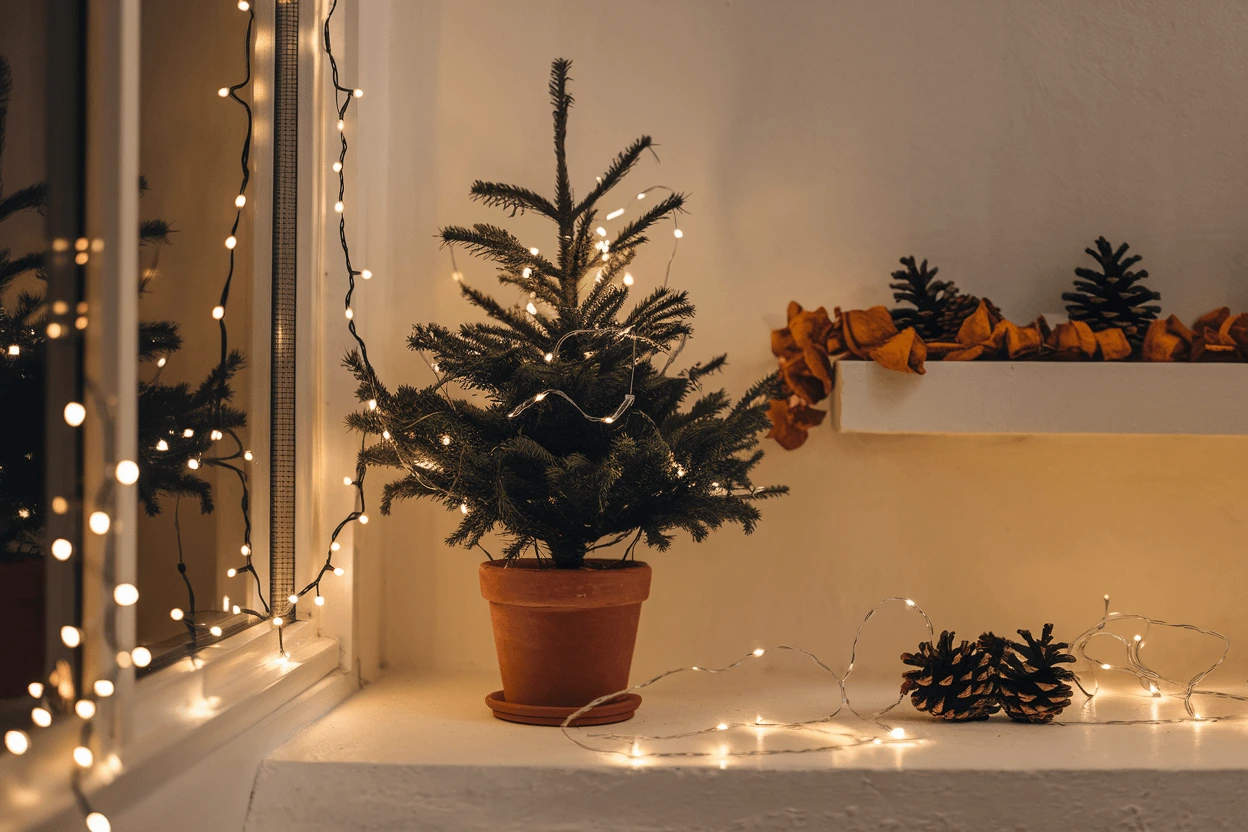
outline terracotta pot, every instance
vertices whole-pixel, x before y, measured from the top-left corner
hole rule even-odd
[[[648,597],[652,571],[646,563],[588,559],[585,569],[558,569],[540,564],[536,559],[482,562],[479,572],[482,595],[489,602],[505,702],[515,706],[511,715],[500,713],[495,693],[491,705],[499,718],[530,722],[538,720],[518,718],[522,709],[531,715],[535,706],[554,718],[564,709],[569,714],[598,697],[627,687],[642,602]],[[609,722],[630,718],[630,710]]]

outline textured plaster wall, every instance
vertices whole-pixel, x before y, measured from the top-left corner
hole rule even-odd
[[[459,322],[472,314],[450,279],[451,263],[432,236],[439,225],[500,219],[466,198],[474,177],[550,188],[553,177],[545,78],[551,57],[576,60],[570,165],[582,193],[625,142],[643,132],[655,135],[662,164],[647,158],[620,196],[660,182],[692,194],[671,282],[690,291],[699,308],[696,333],[682,359],[731,353],[723,384],[734,393],[773,367],[767,339],[789,300],[852,307],[888,301],[885,280],[901,254],[929,258],[965,290],[988,295],[1018,321],[1055,309],[1085,246],[1101,233],[1139,249],[1168,310],[1187,318],[1220,304],[1248,308],[1243,262],[1248,254],[1248,96],[1248,7],[1214,0],[861,2],[388,2],[376,1],[379,37],[360,61],[367,129],[355,145],[371,164],[361,192],[372,222],[361,233],[364,261],[376,272],[359,316],[379,367],[391,384],[429,379],[403,342],[413,321]],[[639,636],[635,676],[678,664],[722,662],[758,644],[799,643],[843,664],[852,632],[866,609],[885,594],[913,596],[942,624],[972,638],[983,627],[1007,632],[1052,620],[1068,636],[1096,620],[1105,591],[1122,607],[1207,624],[1248,642],[1238,591],[1248,574],[1242,547],[1248,439],[840,436],[825,427],[797,453],[771,446],[758,479],[790,484],[793,496],[767,506],[760,531],[748,538],[729,528],[700,546],[683,539],[668,554],[647,556],[657,572]],[[492,667],[494,660],[486,605],[478,596],[475,555],[442,544],[454,518],[409,502],[362,531],[385,569],[385,659],[397,667]],[[916,622],[892,614],[869,637],[863,673],[892,674],[899,649],[918,640]],[[632,269],[643,292],[660,281],[671,238],[664,232]],[[536,245],[551,246],[550,230],[528,217],[506,221]],[[489,287],[492,272],[464,256],[458,261],[468,280]],[[1171,401],[1159,388],[1156,407],[1201,408],[1201,401]]]

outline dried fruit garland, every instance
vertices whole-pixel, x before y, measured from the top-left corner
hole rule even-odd
[[[905,305],[890,310],[883,306],[847,311],[835,308],[831,319],[823,306],[810,312],[794,301],[789,303],[786,328],[772,331],[771,346],[779,361],[779,374],[790,395],[770,402],[769,415],[772,425],[768,436],[790,451],[805,443],[809,429],[821,423],[827,412],[814,406],[831,394],[836,360],[870,360],[900,372],[923,374],[926,361],[998,360],[1199,362],[1216,361],[1248,362],[1248,312],[1233,316],[1225,306],[1198,318],[1189,329],[1175,315],[1157,321],[1159,294],[1140,285],[1149,272],[1131,269],[1140,259],[1139,255],[1126,256],[1127,244],[1114,248],[1102,237],[1086,252],[1096,260],[1100,270],[1076,268],[1075,291],[1063,294],[1071,320],[1051,327],[1042,315],[1024,327],[1007,320],[991,301],[960,293],[953,282],[934,279],[939,270],[911,257],[902,258],[903,269],[893,273],[894,300]]]

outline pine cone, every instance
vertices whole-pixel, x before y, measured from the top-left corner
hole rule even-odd
[[[964,640],[957,648],[953,646],[953,632],[944,631],[934,646],[930,641],[921,643],[916,654],[906,653],[901,656],[902,662],[916,668],[903,674],[902,694],[910,693],[912,703],[916,709],[941,719],[952,721],[983,720],[1000,709],[996,701],[996,675],[990,652]]]
[[[925,259],[920,266],[912,256],[900,258],[900,263],[906,268],[891,273],[895,282],[889,284],[895,301],[909,304],[914,308],[900,307],[889,310],[894,322],[899,330],[913,326],[923,340],[939,340],[942,324],[941,319],[951,301],[958,297],[958,290],[954,282],[934,280],[939,268],[929,270]],[[975,310],[973,305],[968,315]]]
[[[1072,689],[1068,682],[1076,677],[1071,670],[1059,665],[1074,662],[1076,658],[1067,651],[1068,643],[1053,642],[1052,635],[1053,624],[1045,624],[1039,640],[1034,639],[1028,630],[1017,630],[1026,643],[1000,639],[1005,648],[998,664],[998,699],[1006,714],[1015,722],[1048,723],[1071,702]],[[990,632],[979,640],[996,638]]]
[[[939,332],[938,337],[932,340],[943,342],[955,342],[963,322],[977,310],[981,299],[971,295],[958,295],[949,300],[939,319]],[[992,314],[998,318],[1004,318],[999,309],[990,299],[982,299]]]
[[[1096,250],[1086,249],[1102,268],[1100,272],[1085,268],[1076,268],[1075,292],[1062,293],[1062,299],[1070,302],[1067,307],[1069,320],[1086,322],[1094,332],[1116,327],[1122,329],[1128,340],[1138,350],[1150,322],[1156,319],[1160,306],[1148,304],[1161,298],[1160,294],[1136,283],[1150,276],[1146,270],[1131,271],[1130,268],[1142,259],[1138,254],[1123,258],[1129,247],[1125,242],[1115,250],[1103,236],[1096,240]]]

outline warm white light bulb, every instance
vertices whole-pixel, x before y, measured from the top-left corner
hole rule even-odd
[[[237,238],[232,235],[226,238],[225,243],[225,247],[231,250],[235,248],[237,244]]]
[[[223,432],[219,430],[215,429],[210,432],[210,440],[217,441],[223,439]]]
[[[716,730],[721,730],[719,731],[727,730],[729,726],[725,723],[720,722],[716,727]]]
[[[134,461],[128,460],[123,460],[118,462],[115,468],[115,475],[118,481],[126,485],[134,484],[137,480],[139,475],[139,470],[137,465]]]
[[[622,279],[623,284],[626,286],[632,286],[635,281],[634,277],[629,273],[626,272]]]
[[[330,546],[331,552],[338,552],[341,548],[341,544],[337,541],[333,541]]]
[[[4,737],[4,743],[9,752],[17,756],[24,754],[29,749],[30,743],[30,738],[25,732],[18,730],[10,730],[5,732]]]
[[[345,570],[341,567],[336,567],[333,571],[333,575],[340,577],[345,574]]]
[[[751,654],[756,657],[761,657],[766,651],[762,648],[756,648]]]
[[[643,191],[638,193],[636,199],[641,200],[645,198],[647,193]]]
[[[344,130],[345,126],[345,122],[341,119],[337,121],[337,128],[340,132]]]
[[[1138,643],[1138,642],[1142,641],[1142,636],[1137,634],[1133,636],[1133,640]]]
[[[187,462],[188,468],[192,470],[197,470],[200,466],[200,461],[195,458],[190,458]]]
[[[902,739],[907,735],[904,729],[900,727],[897,727],[890,730],[890,736],[894,739]]]
[[[534,395],[534,401],[539,402],[543,401],[546,397],[548,393],[542,392]]]
[[[50,726],[52,722],[52,717],[51,713],[48,709],[41,707],[32,708],[31,715],[32,722],[38,727],[45,728]]]
[[[123,583],[118,585],[114,588],[113,595],[115,602],[120,606],[130,606],[136,603],[139,597],[139,593],[137,589],[133,584],[127,583]]]
[[[82,638],[82,631],[73,626],[67,625],[61,628],[60,633],[62,641],[68,648],[76,648],[81,644]]]
[[[241,611],[241,607],[237,605],[233,605],[231,608],[231,612],[235,615],[239,615]]]
[[[280,617],[273,617],[272,622],[273,626],[277,627],[281,627],[285,621]]]
[[[119,651],[115,656],[115,660],[119,668],[123,669],[127,669],[133,665],[133,660],[129,652],[125,651]]]
[[[625,212],[625,209],[621,208],[613,211],[607,214],[606,217],[607,220],[611,220],[615,219],[620,216]]]
[[[335,202],[334,207],[334,211],[337,213],[342,213],[345,207],[344,202],[340,200]]]
[[[251,554],[251,548],[247,544],[243,544],[240,548],[240,552],[245,558]]]
[[[51,544],[50,550],[53,556],[59,561],[64,561],[71,557],[73,550],[72,543],[66,539],[59,538]]]
[[[469,509],[466,503],[461,503],[460,507],[461,514],[466,515],[469,513]]]
[[[370,399],[367,404],[369,411],[375,411],[377,407],[377,399]]]
[[[218,95],[223,98],[227,97],[230,93],[229,87],[223,87],[218,90]]]
[[[30,696],[37,699],[41,698],[43,695],[44,687],[42,683],[38,682],[33,682],[28,685],[27,689]]]
[[[112,681],[105,679],[101,679],[94,682],[93,689],[96,696],[102,698],[107,698],[113,695],[115,691],[115,687]]]
[[[158,368],[163,368],[167,363],[167,358],[163,356],[157,360],[157,364]]]
[[[88,832],[111,832],[111,825],[106,816],[98,812],[91,812],[86,816],[85,821]]]
[[[368,269],[363,269],[361,272],[362,279],[367,280],[371,279],[373,273]]]
[[[64,406],[63,414],[65,422],[71,426],[77,427],[81,425],[85,419],[86,412],[84,406],[80,403],[71,401]]]
[[[463,278],[462,272],[458,271],[453,271],[451,276],[454,282],[462,282]]]
[[[73,758],[76,764],[82,768],[90,768],[94,761],[94,757],[92,751],[85,746],[78,746],[73,751]]]
[[[345,316],[348,320],[353,319],[353,310],[349,307],[345,309]]]
[[[392,437],[388,430],[383,430],[382,435],[383,440],[388,440]]]
[[[1111,665],[1107,663],[1102,663],[1100,666],[1102,670],[1108,670],[1113,669]]]
[[[183,610],[179,608],[174,608],[170,610],[170,618],[174,621],[179,621],[183,620],[185,614]]]
[[[357,88],[353,92],[354,98],[361,98],[364,94],[364,90]]]
[[[535,247],[531,247],[530,250],[531,255],[536,256],[539,254],[539,249]]]
[[[91,531],[98,535],[103,535],[107,533],[110,527],[111,523],[109,515],[102,511],[95,511],[89,516],[88,525]]]
[[[680,228],[675,228],[673,234],[678,239],[683,237],[683,232]]]
[[[554,357],[552,353],[545,353],[544,359],[546,363],[551,363]]]
[[[182,434],[184,438],[192,438],[194,435],[194,430],[190,428],[186,428]]]
[[[598,226],[595,230],[598,235],[604,237],[608,234],[604,227]]]
[[[236,198],[234,203],[236,207],[241,208],[245,206],[246,202],[246,196],[240,193]]]
[[[255,458],[251,450],[246,450],[243,455],[246,461],[251,461]]]
[[[350,486],[354,485],[354,480],[349,476],[343,476],[343,484],[346,486]]]
[[[82,719],[87,720],[92,718],[96,712],[96,705],[92,700],[86,699],[82,699],[75,703],[75,713]]]
[[[910,607],[914,607],[915,603],[914,601],[910,599],[906,599],[905,604]]]
[[[342,170],[342,166],[341,162],[335,161],[332,166],[332,170],[335,172],[339,172]]]
[[[288,602],[292,605],[298,604],[299,599],[298,595],[292,593],[288,598]]]
[[[12,356],[16,356],[20,355],[21,350],[19,345],[10,345],[8,348],[8,355]]]
[[[218,626],[212,626],[209,630],[210,634],[215,637],[220,637],[223,632],[222,628]]]
[[[602,421],[606,424],[611,424],[615,421],[613,417],[605,417]]]
[[[324,598],[319,595],[314,597],[314,602],[316,606],[324,606]]]
[[[362,514],[356,519],[362,524],[366,524],[369,522],[369,518],[367,514]]]
[[[235,577],[237,573],[236,569],[232,567],[226,570],[227,577],[231,578]]]
[[[130,652],[131,658],[135,666],[141,668],[148,666],[153,658],[148,648],[139,646]]]

